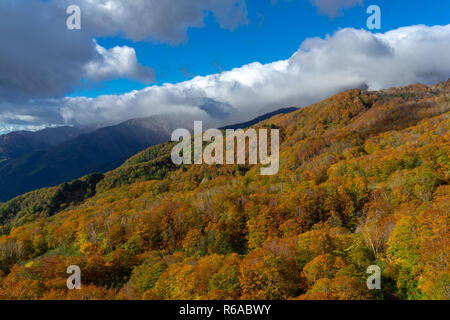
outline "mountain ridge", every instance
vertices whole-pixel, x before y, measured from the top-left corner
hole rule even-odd
[[[291,113],[299,109],[296,107],[285,107],[287,108],[282,108],[255,118],[249,121],[237,124],[234,124],[226,126],[219,128],[220,130],[235,129],[244,129],[263,121],[268,119],[276,115],[282,114]]]
[[[74,138],[89,130],[76,127],[62,126],[64,127],[48,128],[34,132],[28,131],[17,131],[2,135],[0,135],[0,161],[18,157],[24,154],[35,151],[46,149]]]

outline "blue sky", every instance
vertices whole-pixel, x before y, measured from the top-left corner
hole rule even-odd
[[[268,0],[247,0],[249,24],[241,26],[232,31],[221,28],[216,22],[212,14],[208,15],[205,20],[205,26],[201,28],[188,28],[188,39],[181,44],[176,45],[152,42],[136,42],[118,37],[106,38],[97,38],[98,43],[106,48],[125,45],[135,48],[139,62],[155,70],[157,78],[153,84],[175,83],[191,79],[196,76],[202,76],[236,68],[255,61],[265,63],[289,58],[306,38],[323,37],[340,29],[349,27],[367,30],[366,21],[369,15],[365,13],[368,6],[374,4],[380,6],[382,13],[382,21],[381,30],[375,32],[383,32],[405,26],[418,24],[433,25],[446,25],[450,19],[450,0],[378,0],[364,1],[364,5],[358,5],[342,12],[339,16],[332,18],[323,13],[318,12],[318,8],[312,6],[309,0],[280,0],[273,4]],[[149,85],[134,80],[118,79],[76,89],[70,96],[95,97],[104,94],[121,94],[136,89],[143,89]]]

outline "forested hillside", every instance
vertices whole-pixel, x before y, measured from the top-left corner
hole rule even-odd
[[[172,143],[155,146],[134,156],[117,169],[102,175],[91,175],[57,187],[35,191],[0,205],[0,299],[384,299],[388,293],[402,299],[450,299],[449,243],[450,177],[450,81],[433,86],[417,85],[374,92],[350,90],[319,103],[285,115],[278,115],[253,127],[280,128],[280,172],[273,176],[261,176],[258,166],[173,165],[170,158]],[[82,271],[82,290],[66,290],[66,270],[69,265],[79,265]],[[366,268],[377,264],[382,270],[382,290],[368,290]]]

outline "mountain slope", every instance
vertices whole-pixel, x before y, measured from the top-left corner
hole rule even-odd
[[[0,136],[0,152],[2,148],[1,143],[3,141],[9,157],[14,157],[0,162],[0,201],[6,201],[21,194],[44,187],[54,186],[63,182],[71,180],[87,174],[97,172],[102,173],[116,168],[128,158],[134,154],[150,146],[170,140],[172,130],[186,126],[187,119],[171,119],[174,117],[154,116],[147,118],[130,120],[118,125],[106,127],[81,135],[81,129],[67,127],[43,130],[35,133],[14,133],[4,136]],[[252,121],[242,124],[247,126],[277,114],[292,112],[296,108],[284,108],[262,116]],[[27,149],[40,151],[26,152]],[[77,138],[70,139],[71,134]],[[23,140],[18,138],[24,136]],[[59,140],[64,142],[58,144]]]
[[[56,128],[49,128],[34,132],[24,131],[14,132],[0,136],[0,161],[18,157],[24,154],[39,150],[43,150],[79,136],[81,134],[86,132],[86,130],[75,127],[60,127]]]
[[[69,196],[75,187],[64,189],[69,203],[49,214],[49,202],[40,199],[55,199],[55,189],[35,191],[0,206],[3,225],[0,240],[0,268],[5,274],[0,280],[0,298],[53,299],[57,298],[166,299],[383,299],[383,292],[366,290],[367,266],[381,266],[383,289],[405,299],[448,299],[449,271],[450,262],[446,253],[449,241],[448,216],[450,209],[450,81],[430,87],[417,85],[374,92],[351,90],[290,114],[276,116],[254,126],[280,128],[280,173],[273,176],[259,176],[259,166],[221,166],[195,165],[176,167],[170,163],[171,143],[152,147],[139,153],[97,181],[95,193],[84,192],[84,201]],[[66,267],[73,264],[79,265],[83,273],[83,289],[73,293],[65,289]],[[83,191],[93,188],[78,182]]]
[[[149,118],[128,121],[115,126],[102,128],[90,133],[81,135],[73,139],[47,149],[26,154],[20,157],[0,163],[0,201],[4,201],[29,191],[44,187],[51,186],[94,172],[105,172],[115,168],[132,155],[152,145],[167,141],[170,137],[172,128],[167,121],[161,118]]]

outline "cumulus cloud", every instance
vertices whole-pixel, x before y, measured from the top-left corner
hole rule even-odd
[[[362,5],[364,1],[365,0],[311,0],[311,2],[314,6],[318,7],[320,12],[325,14],[329,16],[331,18],[333,18],[337,16],[341,13],[343,9],[349,9],[357,5]]]
[[[65,27],[66,12],[55,7],[39,1],[29,0],[1,0],[0,5],[0,39],[2,39],[0,54],[0,98],[10,100],[20,97],[29,98],[41,98],[61,95],[72,90],[80,81],[82,77],[81,71],[86,63],[94,57],[95,51],[95,46],[91,39],[79,32],[70,32]]]
[[[149,40],[167,42],[175,44],[182,42],[186,39],[188,27],[202,27],[207,14],[212,13],[221,27],[232,30],[241,25],[248,24],[246,4],[245,0],[197,0],[193,1],[179,0],[95,0],[54,0],[55,5],[61,5],[66,7],[70,4],[75,4],[80,6],[84,17],[82,26],[97,36],[113,36],[121,33],[125,38],[137,41]]]
[[[22,100],[32,98],[61,97],[71,92],[80,84],[82,79],[93,81],[103,81],[119,78],[131,78],[148,84],[154,79],[154,71],[138,63],[134,49],[126,46],[109,49],[102,48],[93,41],[94,36],[120,36],[132,40],[162,41],[176,44],[186,40],[188,27],[202,27],[206,14],[213,14],[218,23],[223,27],[231,30],[242,24],[247,23],[247,14],[245,0],[198,0],[194,1],[178,0],[55,0],[0,0],[0,37],[2,41],[0,53],[0,98],[4,101]],[[67,6],[77,4],[81,7],[81,30],[66,30]]]
[[[105,81],[121,78],[128,78],[140,81],[144,83],[149,83],[155,80],[155,73],[152,69],[139,64],[136,55],[135,49],[127,46],[117,46],[108,50],[96,43],[96,48],[97,54],[96,58],[86,64],[84,74],[87,80],[96,82]]]
[[[221,26],[230,30],[248,22],[245,0],[164,0],[45,0],[1,0],[0,5],[0,37],[3,41],[0,53],[0,133],[16,128],[39,128],[46,125],[113,123],[133,118],[164,114],[177,118],[203,120],[212,127],[241,121],[281,107],[308,105],[343,90],[358,87],[377,89],[420,82],[429,84],[445,80],[450,77],[450,26],[411,26],[384,33],[375,34],[362,30],[344,29],[324,38],[306,39],[290,59],[264,64],[256,62],[228,71],[197,78],[182,83],[153,86],[121,95],[109,95],[96,98],[76,97],[63,97],[84,79],[95,82],[125,77],[148,83],[154,79],[154,71],[138,62],[134,48],[126,46],[105,49],[93,41],[93,37],[118,35],[131,40],[159,41],[177,44],[186,40],[188,28],[201,27],[207,14],[212,14]],[[360,4],[363,0],[310,0],[323,12],[333,17],[343,9]],[[68,4],[79,4],[82,10],[82,31],[70,31],[65,28],[66,8]]]
[[[364,87],[374,90],[420,82],[429,84],[447,80],[450,76],[450,25],[429,27],[418,25],[398,29],[384,33],[374,34],[364,30],[344,29],[324,38],[312,38],[305,41],[290,59],[266,64],[254,63],[228,71],[203,77],[198,77],[182,83],[153,86],[121,95],[107,95],[96,98],[72,97],[36,102],[22,107],[20,114],[28,114],[38,117],[35,110],[45,110],[45,116],[42,121],[46,123],[52,123],[50,116],[64,124],[87,124],[107,122],[118,122],[127,119],[162,114],[177,118],[204,120],[210,126],[218,126],[240,121],[286,106],[305,106],[321,100],[343,90]]]

